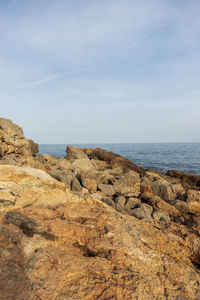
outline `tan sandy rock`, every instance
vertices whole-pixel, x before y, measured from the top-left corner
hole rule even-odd
[[[188,229],[183,225],[173,223],[166,231],[127,215],[122,215],[93,196],[88,195],[85,199],[74,195],[61,183],[57,181],[41,170],[11,166],[0,166],[0,183],[2,188],[16,196],[16,206],[1,208],[0,221],[0,285],[1,299],[32,300],[84,299],[89,300],[120,299],[142,299],[186,299],[191,300],[200,298],[200,277],[198,264],[200,264],[198,250],[200,246],[200,238],[195,232]]]
[[[186,199],[187,203],[195,202],[199,202],[200,204],[200,192],[199,190],[189,189],[187,192],[187,197]]]
[[[128,171],[128,172],[122,175],[119,179],[115,180],[114,185],[115,192],[123,196],[128,197],[137,197],[140,193],[140,177],[138,173],[134,171]]]
[[[1,143],[0,159],[5,156],[13,155],[20,156],[30,156],[34,155],[38,153],[38,145],[31,140],[27,140],[24,136],[22,128],[15,124],[10,120],[8,119],[0,118],[0,145]]]

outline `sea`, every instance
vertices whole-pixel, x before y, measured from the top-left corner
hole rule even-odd
[[[193,174],[200,175],[200,143],[113,143],[111,144],[69,144],[75,147],[88,148],[94,148],[99,147],[108,151],[110,151],[125,157],[132,161],[133,163],[146,169],[150,169],[159,171],[164,173],[170,170],[174,169],[185,172]],[[49,153],[57,157],[62,157],[66,155],[66,148],[67,144],[39,144],[39,154],[42,155],[45,153]]]

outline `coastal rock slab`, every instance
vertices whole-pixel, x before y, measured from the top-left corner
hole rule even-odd
[[[38,150],[38,145],[31,140],[27,140],[24,136],[23,131],[21,127],[13,123],[10,119],[0,118],[0,159],[1,159],[5,156],[11,156],[9,155],[18,156],[28,156],[37,155],[39,148]]]
[[[143,222],[152,212],[152,206],[143,202],[139,208],[135,208],[136,203],[140,206],[140,200],[119,196],[133,208],[133,212],[141,208],[141,213],[145,211],[146,215],[139,215],[145,219],[139,220],[133,216],[120,214],[113,208],[103,203],[100,192],[82,198],[72,194],[63,183],[59,182],[43,171],[31,168],[24,168],[16,166],[0,166],[0,188],[3,193],[2,199],[11,196],[17,197],[13,206],[1,207],[0,222],[0,285],[1,299],[32,300],[39,299],[43,300],[94,299],[164,299],[187,299],[191,300],[200,298],[200,276],[199,271],[200,259],[199,255],[200,241],[199,235],[194,231],[181,224],[171,222],[168,228],[155,226],[164,215],[153,213],[154,218],[151,224]],[[159,206],[158,196],[153,204]],[[165,204],[172,206],[161,199]]]

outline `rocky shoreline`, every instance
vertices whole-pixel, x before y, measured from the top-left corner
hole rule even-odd
[[[38,156],[38,145],[24,137],[23,129],[9,120],[0,118],[0,265],[0,299],[61,299],[181,299],[200,299],[200,176],[185,173],[174,170],[164,174],[136,166],[127,159],[102,149],[84,149],[67,146],[66,157],[56,158],[49,154]]]

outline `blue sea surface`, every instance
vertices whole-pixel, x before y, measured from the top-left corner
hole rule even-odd
[[[75,147],[88,148],[94,148],[99,147],[104,149],[118,154],[127,158],[137,165],[145,168],[146,169],[151,169],[163,172],[167,172],[169,170],[174,169],[194,174],[200,175],[200,143],[124,143],[120,144],[114,143],[116,144],[71,144]],[[41,156],[45,153],[49,153],[54,156],[61,157],[66,155],[66,148],[67,144],[40,144],[39,147]]]

